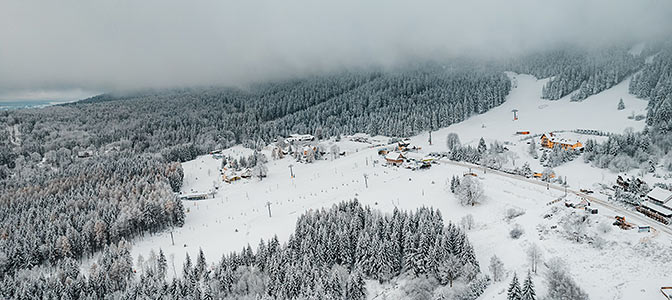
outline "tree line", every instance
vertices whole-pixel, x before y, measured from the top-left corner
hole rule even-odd
[[[395,209],[392,214],[384,214],[354,200],[340,203],[330,208],[306,212],[298,219],[295,230],[286,243],[280,243],[276,237],[266,241],[261,241],[255,251],[249,245],[241,251],[224,255],[219,262],[209,264],[201,250],[193,262],[188,255],[181,269],[181,275],[167,282],[166,275],[175,271],[161,250],[134,267],[126,241],[122,240],[105,248],[102,254],[92,266],[87,277],[80,273],[77,263],[69,259],[63,260],[48,272],[23,271],[4,278],[0,290],[0,295],[9,298],[37,298],[94,299],[114,296],[120,298],[207,299],[366,299],[365,279],[373,279],[385,282],[403,273],[413,277],[430,277],[441,285],[451,285],[455,281],[468,283],[461,299],[476,299],[488,285],[489,278],[481,274],[473,248],[466,235],[459,227],[450,222],[446,227],[438,210],[422,208],[412,212]]]

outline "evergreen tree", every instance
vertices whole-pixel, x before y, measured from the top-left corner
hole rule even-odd
[[[356,270],[349,278],[346,285],[346,299],[361,300],[366,298],[366,291],[364,279],[360,271]]]
[[[199,253],[198,255],[196,264],[194,268],[194,275],[196,278],[200,278],[203,276],[205,271],[206,271],[207,265],[203,251],[200,247],[199,249]]]
[[[484,154],[487,150],[487,148],[485,140],[484,140],[482,136],[479,141],[479,143],[477,149],[478,153],[482,154],[483,152]]]
[[[625,105],[622,98],[619,99],[621,100],[619,100],[617,109],[619,110],[623,110],[625,109]]]
[[[182,273],[186,276],[189,276],[193,274],[193,270],[192,263],[190,257],[188,253],[186,253],[186,256],[185,261],[183,264],[183,269]]]
[[[166,275],[167,267],[167,261],[163,251],[160,248],[159,253],[159,254],[157,258],[157,270],[159,278],[163,279]]]
[[[526,278],[523,284],[521,294],[521,300],[536,300],[536,293],[534,289],[534,285],[531,276],[531,272],[530,274],[529,270]]]
[[[521,300],[522,298],[521,289],[516,273],[514,273],[512,280],[507,291],[507,300]]]

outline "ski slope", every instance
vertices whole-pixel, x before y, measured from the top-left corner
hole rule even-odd
[[[470,167],[444,161],[428,170],[412,171],[407,169],[384,166],[384,159],[377,155],[377,148],[367,144],[350,141],[346,138],[337,144],[348,154],[340,158],[317,161],[311,164],[298,163],[289,158],[268,162],[268,178],[244,180],[230,184],[222,183],[219,173],[220,160],[205,155],[183,164],[185,175],[183,192],[202,192],[218,184],[219,188],[214,199],[184,202],[187,213],[185,226],[173,229],[174,246],[169,231],[145,237],[135,243],[132,255],[148,257],[150,252],[161,248],[169,258],[169,275],[179,274],[186,253],[195,258],[200,248],[204,251],[209,263],[217,263],[223,254],[241,249],[248,244],[253,246],[276,235],[285,242],[293,231],[297,217],[307,211],[328,207],[342,201],[356,198],[365,205],[388,212],[396,207],[408,210],[423,206],[431,206],[440,209],[445,222],[459,222],[464,215],[473,214],[477,227],[468,233],[484,273],[488,273],[489,258],[494,254],[500,257],[508,271],[506,280],[492,284],[480,299],[506,299],[505,290],[513,273],[526,274],[528,267],[525,251],[533,242],[541,247],[546,258],[559,257],[566,261],[574,278],[594,299],[658,299],[660,286],[669,285],[670,236],[659,232],[639,233],[635,230],[622,231],[614,227],[607,233],[598,230],[600,223],[610,225],[618,211],[597,205],[601,213],[592,217],[589,233],[605,240],[599,245],[571,242],[564,236],[559,222],[566,214],[583,212],[565,208],[562,202],[547,206],[551,201],[563,196],[565,192],[472,167],[484,185],[486,198],[483,204],[472,207],[463,207],[448,190],[447,182],[453,175],[462,176]],[[579,102],[570,102],[568,97],[555,101],[540,100],[541,88],[546,81],[529,76],[510,73],[515,86],[504,104],[485,113],[433,133],[434,144],[429,146],[427,133],[410,138],[412,145],[421,146],[419,156],[435,151],[445,151],[445,134],[456,131],[465,144],[476,144],[481,136],[490,141],[508,142],[511,150],[518,154],[517,164],[527,161],[534,163],[526,154],[527,144],[514,132],[529,129],[533,134],[554,130],[591,129],[620,133],[627,129],[642,130],[645,122],[630,120],[627,115],[644,113],[647,103],[626,93],[628,80],[608,90]],[[615,175],[606,170],[592,168],[578,159],[555,170],[562,175],[569,175],[570,187],[574,189],[612,180]],[[371,284],[369,297],[387,295],[390,300],[399,297],[399,292],[390,285]],[[542,274],[545,268],[540,266],[540,274],[534,277],[538,295],[543,295],[546,289]],[[510,208],[524,209],[526,214],[512,220],[505,219],[505,211]],[[518,223],[526,233],[519,239],[511,239],[508,232]],[[233,155],[249,155],[244,148],[234,147],[226,153]],[[627,108],[619,112],[616,107],[621,97]],[[513,121],[511,111],[518,108],[519,120]],[[291,179],[289,169],[291,164],[296,177]],[[368,189],[364,182],[364,174],[368,174]],[[270,159],[270,148],[264,151]]]
[[[570,102],[570,94],[558,100],[547,100],[541,99],[542,87],[549,79],[538,80],[534,76],[508,73],[513,83],[512,90],[503,104],[483,114],[473,116],[464,121],[439,130],[433,134],[438,142],[450,132],[455,132],[459,134],[463,144],[471,144],[476,145],[481,136],[489,142],[494,140],[503,141],[518,141],[521,136],[515,136],[516,131],[530,131],[531,135],[554,131],[582,129],[588,129],[614,133],[622,133],[629,128],[640,132],[645,126],[644,120],[638,121],[627,118],[632,114],[645,114],[648,101],[639,99],[628,93],[629,78],[615,86],[596,95],[591,96],[580,102]],[[446,149],[442,142],[428,147],[429,151],[440,151]],[[420,135],[412,139],[414,143],[427,141],[427,136]],[[620,111],[616,109],[619,99],[623,99],[626,108]],[[518,120],[513,120],[512,109],[517,109]]]

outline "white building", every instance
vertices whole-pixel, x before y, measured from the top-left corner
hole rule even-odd
[[[641,205],[638,209],[639,211],[644,213],[651,217],[664,223],[669,224],[672,219],[672,191],[667,190],[657,187],[656,187],[646,195],[647,200],[643,201]]]
[[[315,137],[311,135],[307,134],[303,135],[297,134],[291,134],[287,139],[286,137],[285,142],[290,143],[300,141],[298,142],[305,141],[311,141],[315,140]]]

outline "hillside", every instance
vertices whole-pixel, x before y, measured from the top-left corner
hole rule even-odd
[[[486,273],[490,257],[495,253],[502,259],[510,277],[514,271],[522,277],[528,268],[525,251],[532,243],[540,246],[546,258],[559,257],[566,262],[572,275],[593,299],[648,299],[658,297],[658,288],[666,284],[665,253],[672,238],[668,232],[638,233],[634,231],[622,231],[611,225],[614,216],[622,213],[620,206],[592,204],[599,209],[599,214],[591,217],[585,238],[578,242],[569,241],[561,225],[573,212],[560,203],[546,205],[565,194],[561,187],[548,190],[542,182],[500,173],[442,160],[428,170],[413,170],[384,166],[384,159],[377,154],[379,148],[344,137],[340,142],[329,140],[325,145],[338,144],[345,157],[317,161],[309,164],[295,162],[289,157],[268,162],[268,177],[264,179],[246,179],[230,184],[222,183],[219,172],[221,161],[208,155],[183,163],[185,178],[182,191],[186,193],[209,190],[213,183],[219,187],[214,199],[183,202],[187,212],[185,226],[172,230],[175,246],[171,241],[171,233],[165,232],[142,239],[133,245],[132,256],[148,257],[150,252],[161,249],[180,266],[186,253],[195,258],[200,248],[212,262],[223,255],[277,236],[281,242],[287,241],[297,219],[302,213],[332,206],[344,200],[357,199],[363,204],[390,213],[395,207],[406,210],[421,207],[433,207],[439,209],[445,219],[458,223],[466,215],[473,215],[476,226],[467,233],[474,246],[482,271]],[[627,119],[630,114],[644,114],[648,102],[627,94],[628,80],[581,102],[571,102],[568,96],[556,101],[541,100],[541,88],[545,82],[531,76],[508,73],[514,87],[503,104],[485,113],[432,133],[434,144],[429,146],[427,133],[411,137],[411,144],[423,148],[410,156],[421,158],[432,152],[446,151],[445,136],[450,132],[458,133],[463,144],[477,145],[481,136],[487,141],[504,143],[517,157],[516,166],[528,161],[533,169],[540,169],[539,162],[528,156],[526,139],[515,135],[515,131],[530,130],[532,135],[550,131],[586,129],[619,134],[628,128],[641,132],[645,122]],[[578,160],[556,168],[556,173],[567,177],[570,191],[612,182],[617,175],[608,170],[597,169]],[[448,188],[449,179],[454,175],[460,177],[470,170],[476,172],[485,189],[485,201],[474,207],[462,207]],[[386,294],[391,297],[403,297],[402,291],[370,281],[367,285],[370,299]],[[503,299],[508,279],[490,286],[480,299]],[[542,269],[534,278],[540,296],[546,290]],[[507,233],[518,223],[525,232],[520,239],[511,239]],[[505,217],[511,208],[525,211],[522,216],[510,220]],[[239,156],[247,150],[236,147],[224,151],[224,155]],[[618,99],[623,99],[626,110],[616,110]],[[648,220],[636,215],[633,221],[641,225]],[[606,195],[597,193],[592,196],[607,203]],[[511,111],[518,108],[519,120],[513,121]],[[290,178],[289,164],[297,177]],[[590,136],[576,134],[576,138],[585,139]],[[364,182],[364,174],[368,175],[368,189]],[[270,157],[271,147],[262,151]],[[580,199],[572,194],[568,199]],[[269,218],[268,203],[272,214]]]

